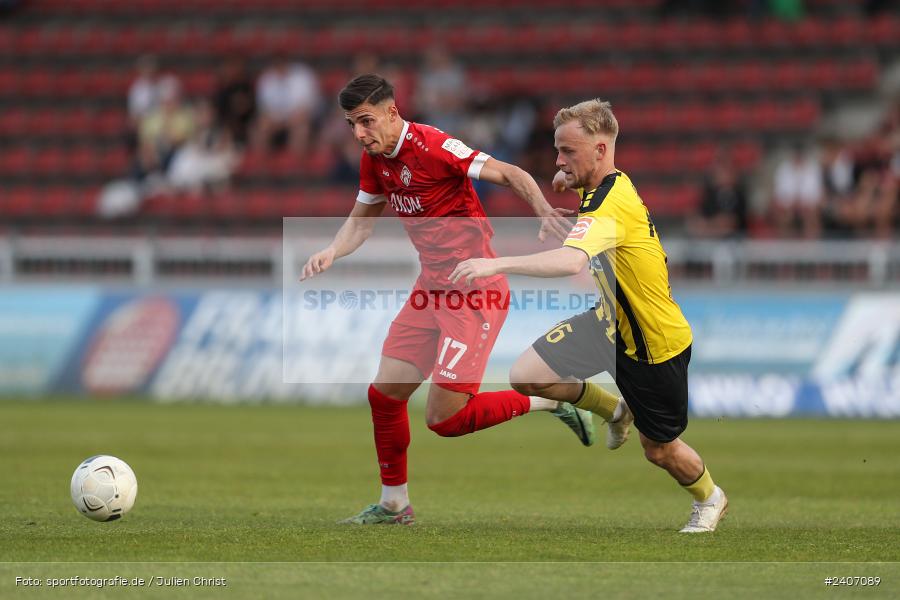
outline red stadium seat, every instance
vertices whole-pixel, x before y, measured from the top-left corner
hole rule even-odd
[[[0,137],[16,138],[29,132],[30,117],[30,113],[22,108],[16,108],[11,110],[0,112]]]
[[[5,150],[3,160],[0,160],[0,173],[4,173],[7,175],[26,174],[31,172],[32,166],[34,159],[34,154],[31,148],[24,146],[15,146],[10,149]]]
[[[36,198],[40,195],[38,191],[31,188],[13,188],[8,192],[3,194],[7,197],[7,201],[1,204],[3,213],[9,217],[20,217],[30,215],[34,213],[36,205]]]
[[[900,18],[895,14],[890,14],[886,13],[877,17],[874,21],[869,24],[866,34],[869,39],[882,46],[897,48],[900,44]]]

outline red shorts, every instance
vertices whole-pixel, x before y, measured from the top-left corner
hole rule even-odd
[[[482,288],[466,292],[439,290],[426,291],[417,285],[392,323],[382,348],[382,355],[414,364],[425,378],[432,377],[432,382],[450,390],[473,394],[478,393],[491,351],[508,313],[509,291],[507,282],[504,276]]]

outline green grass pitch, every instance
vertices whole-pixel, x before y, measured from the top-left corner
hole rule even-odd
[[[818,597],[835,596],[900,597],[900,421],[694,419],[684,437],[704,456],[715,479],[730,494],[730,514],[713,535],[680,536],[677,531],[689,515],[690,498],[661,471],[645,461],[635,438],[618,451],[581,447],[573,435],[548,414],[534,414],[464,438],[441,439],[424,427],[422,410],[412,409],[411,494],[419,521],[415,527],[352,528],[334,523],[377,499],[379,489],[368,409],[278,406],[157,405],[127,400],[97,401],[0,401],[0,597],[170,597],[173,590],[192,597],[358,597],[363,598],[500,597],[705,598]],[[121,521],[95,524],[76,513],[68,494],[70,474],[83,458],[100,452],[125,459],[138,474],[139,492],[134,510]],[[151,583],[142,589],[48,588],[47,577],[226,577],[227,588],[194,587],[176,590]],[[828,589],[825,577],[881,577],[878,587]],[[43,578],[42,587],[15,586],[17,576]]]

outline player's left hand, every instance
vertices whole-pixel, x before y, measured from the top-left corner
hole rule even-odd
[[[472,258],[459,263],[449,277],[449,280],[454,283],[463,278],[468,286],[475,278],[488,277],[497,274],[497,270],[496,259],[482,258]]]
[[[539,241],[544,242],[550,236],[562,241],[567,238],[573,226],[573,224],[565,217],[575,212],[570,209],[558,207],[550,209],[550,211],[540,216],[541,221],[541,225],[538,236]]]

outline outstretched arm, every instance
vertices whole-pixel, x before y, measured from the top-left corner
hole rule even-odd
[[[537,216],[542,219],[542,225],[539,234],[539,240],[544,241],[548,233],[562,240],[567,236],[573,225],[563,216],[574,212],[563,208],[553,208],[544,197],[540,189],[532,176],[517,166],[492,158],[488,158],[481,170],[477,179],[511,188],[514,193],[527,202]]]
[[[376,219],[383,212],[385,203],[369,204],[357,201],[349,216],[337,233],[329,246],[310,257],[303,268],[300,280],[305,280],[327,270],[337,259],[350,254],[360,247],[372,234]]]
[[[570,276],[578,273],[584,268],[588,260],[587,254],[581,250],[566,246],[557,249],[529,255],[493,258],[472,258],[459,263],[449,277],[453,283],[463,278],[468,285],[473,279],[491,276],[500,273],[505,273],[548,278]]]

